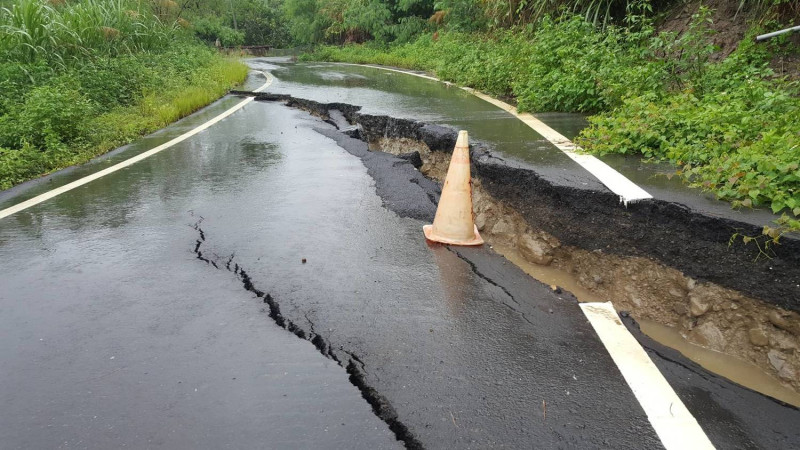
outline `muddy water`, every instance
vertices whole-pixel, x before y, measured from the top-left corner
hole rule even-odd
[[[553,287],[560,287],[574,294],[577,299],[581,302],[604,302],[609,301],[581,286],[578,281],[572,274],[551,266],[545,266],[529,262],[512,246],[500,244],[493,244],[492,249],[500,254],[534,278]]]
[[[777,380],[756,366],[737,358],[690,343],[674,328],[650,320],[638,318],[637,320],[643,333],[661,344],[677,350],[686,357],[710,371],[721,375],[741,385],[795,406],[800,407],[800,394],[784,386]],[[580,302],[604,302],[612,300],[603,297],[581,286],[576,277],[567,272],[551,266],[543,266],[529,262],[514,248],[508,245],[494,244],[493,249],[534,278],[546,284],[560,287],[574,294]]]
[[[642,331],[650,337],[662,344],[677,350],[690,359],[712,372],[720,374],[737,383],[787,403],[800,407],[800,394],[781,385],[772,377],[754,365],[712,350],[689,343],[673,328],[648,320],[637,320]]]

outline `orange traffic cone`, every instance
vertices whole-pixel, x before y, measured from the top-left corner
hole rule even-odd
[[[461,130],[459,134],[445,180],[433,225],[425,225],[423,229],[425,236],[429,240],[447,244],[460,245],[482,245],[483,241],[473,220],[472,197],[472,189],[470,175],[469,143],[467,131]]]

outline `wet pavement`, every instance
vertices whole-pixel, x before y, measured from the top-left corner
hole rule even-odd
[[[5,448],[401,448],[662,448],[643,411],[571,295],[540,284],[487,248],[455,249],[425,243],[420,226],[433,207],[430,198],[413,192],[434,189],[390,174],[391,168],[407,162],[380,153],[370,162],[323,120],[279,103],[253,102],[221,123],[153,157],[0,221],[0,397],[0,440]],[[274,71],[278,80],[268,90],[374,107],[379,103],[396,115],[442,123],[475,126],[477,134],[501,147],[510,133],[534,133],[487,104],[457,89],[407,86],[414,98],[396,92],[396,80],[385,86],[328,67],[318,73],[300,66]],[[0,194],[0,209],[157,145],[224,110],[238,99],[229,96],[201,113],[94,163]],[[405,213],[378,195],[384,182],[418,200],[404,203]],[[553,161],[551,177],[585,177],[565,170],[558,155],[540,156]],[[433,105],[453,106],[465,114],[461,123],[434,111]],[[319,80],[348,85],[339,89],[327,89]],[[487,113],[496,126],[476,126]],[[277,69],[270,62],[256,60],[253,67]],[[798,442],[793,434],[782,442]]]
[[[3,448],[155,448],[395,448],[399,445],[385,423],[376,417],[342,368],[319,353],[312,343],[299,339],[272,323],[259,302],[233,277],[202,264],[192,251],[198,233],[193,227],[203,213],[214,219],[223,212],[207,205],[236,205],[243,209],[264,207],[265,191],[257,188],[258,180],[270,179],[287,161],[273,136],[296,125],[291,116],[280,122],[266,117],[258,104],[218,125],[214,133],[204,133],[159,155],[8,218],[0,224],[0,327],[5,331],[0,346],[0,439]],[[247,204],[234,200],[250,198]]]

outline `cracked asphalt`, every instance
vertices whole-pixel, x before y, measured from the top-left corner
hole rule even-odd
[[[487,248],[451,248],[425,242],[421,227],[433,209],[435,185],[409,181],[410,162],[385,154],[366,154],[328,122],[277,102],[253,102],[221,123],[149,159],[0,221],[0,330],[0,440],[3,448],[489,448],[662,448],[653,428],[572,296],[537,282]],[[0,208],[149,148],[228,107],[233,99],[226,98],[199,114],[92,164],[0,194]]]

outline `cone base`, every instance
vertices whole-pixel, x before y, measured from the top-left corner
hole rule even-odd
[[[436,242],[453,245],[473,246],[482,245],[484,242],[479,233],[477,226],[474,226],[474,238],[465,241],[452,239],[434,234],[432,225],[424,225],[423,229],[426,239]]]

